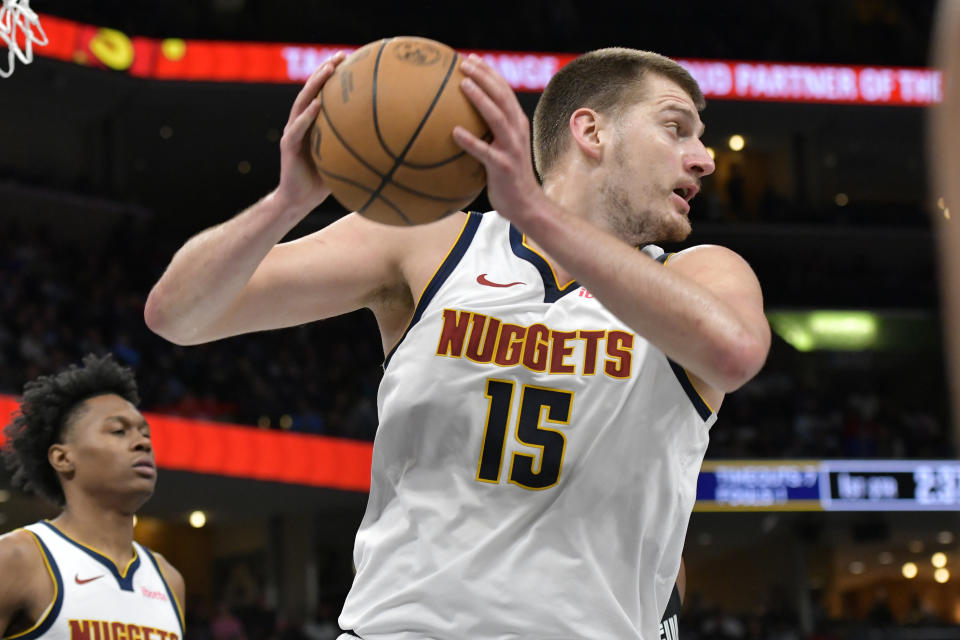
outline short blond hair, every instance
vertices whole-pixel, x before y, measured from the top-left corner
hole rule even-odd
[[[626,108],[643,99],[645,85],[644,78],[651,72],[674,82],[689,94],[698,110],[705,108],[705,100],[697,82],[690,73],[674,60],[653,52],[618,47],[600,49],[581,55],[559,70],[549,82],[538,102],[533,116],[533,150],[535,167],[541,179],[552,169],[566,148],[569,137],[568,120],[577,109],[587,107],[601,114],[619,115]]]

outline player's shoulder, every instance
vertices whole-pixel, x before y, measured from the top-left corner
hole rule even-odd
[[[47,581],[49,574],[46,561],[34,535],[25,529],[16,529],[0,536],[0,575],[13,576],[19,576],[19,580],[7,583],[12,587],[15,582],[17,586],[11,592],[0,588],[0,593],[5,601],[10,599],[19,600],[24,598],[28,593],[32,593],[34,585],[38,585]],[[6,582],[0,579],[0,583]]]
[[[464,231],[471,216],[477,215],[458,211],[450,214],[436,221],[426,224],[407,227],[396,227],[393,233],[393,240],[395,247],[400,253],[402,257],[415,263],[423,262],[434,267],[445,257],[461,236]]]
[[[39,611],[51,601],[55,588],[52,573],[34,535],[25,529],[17,529],[0,536],[0,576],[15,576],[16,580],[0,579],[0,633],[4,632],[3,625],[8,624],[18,616],[30,611]]]
[[[147,549],[147,551],[153,555],[161,569],[165,573],[180,575],[179,572],[169,560],[159,552]]]
[[[743,257],[731,249],[721,245],[711,244],[701,244],[692,246],[672,254],[671,261],[679,259],[688,260],[735,260],[744,261]]]
[[[746,259],[735,251],[720,245],[704,244],[690,247],[670,255],[666,263],[669,267],[682,270],[692,275],[705,272],[721,273],[729,277],[739,275],[747,278],[751,281],[755,279],[755,274]]]
[[[467,213],[457,211],[433,222],[409,226],[389,225],[371,220],[357,213],[348,214],[314,235],[319,242],[327,242],[333,240],[337,242],[346,242],[359,246],[366,246],[368,250],[377,251],[385,255],[402,256],[406,254],[427,251],[434,247],[444,246],[455,241],[460,234],[469,216]]]
[[[24,528],[11,531],[0,536],[0,574],[4,574],[10,571],[28,571],[34,568],[42,571],[44,567],[43,557],[34,535]]]
[[[148,549],[147,552],[151,554],[155,558],[163,577],[174,591],[177,595],[178,599],[182,602],[185,590],[185,581],[182,575],[176,567],[160,553]]]

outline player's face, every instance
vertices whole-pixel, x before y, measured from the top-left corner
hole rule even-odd
[[[690,234],[689,202],[699,190],[700,179],[714,171],[715,165],[701,140],[703,125],[692,99],[679,85],[659,75],[650,74],[646,77],[644,99],[631,107],[613,124],[608,170],[601,186],[609,222],[618,235],[637,246],[652,242],[679,242]]]
[[[112,393],[87,399],[82,409],[64,435],[64,444],[68,447],[73,470],[73,483],[86,492],[103,497],[109,501],[119,497],[125,504],[132,499],[139,508],[152,494],[157,480],[149,426],[143,416],[130,402]]]

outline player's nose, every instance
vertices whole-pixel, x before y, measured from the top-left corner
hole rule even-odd
[[[148,452],[152,452],[152,445],[151,441],[149,437],[143,434],[139,434],[136,438],[134,444],[134,450]]]
[[[699,178],[712,174],[716,169],[714,160],[701,140],[697,139],[694,144],[693,148],[685,155],[685,169]]]

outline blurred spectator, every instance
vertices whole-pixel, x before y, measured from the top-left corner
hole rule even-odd
[[[212,640],[246,640],[247,637],[241,621],[231,611],[229,606],[226,601],[221,601],[218,605],[216,613],[210,621],[210,631]]]

